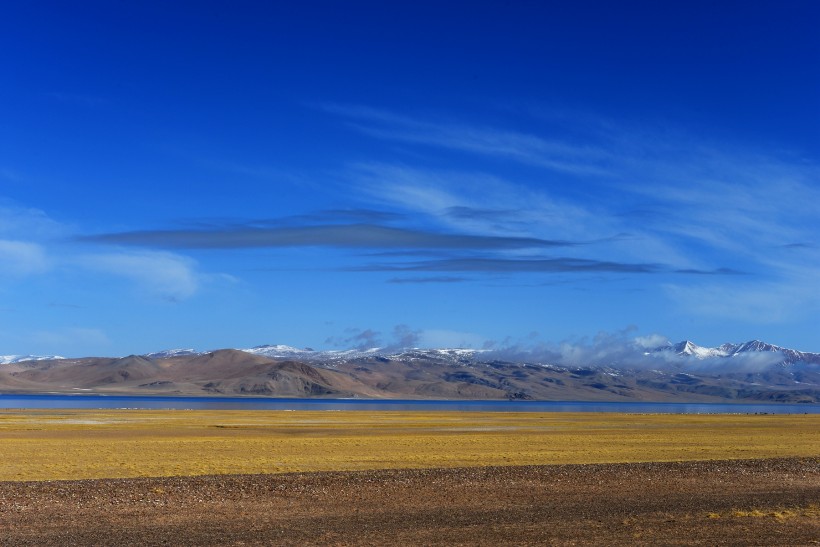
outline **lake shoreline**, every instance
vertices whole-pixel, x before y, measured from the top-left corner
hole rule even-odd
[[[812,403],[690,402],[533,400],[445,399],[314,398],[209,396],[136,395],[85,393],[2,393],[0,397],[0,409],[102,409],[109,408],[148,409],[301,410],[365,410],[498,411],[539,412],[606,412],[696,414],[700,413],[723,414],[743,413],[748,414],[770,413],[781,414],[820,414],[820,405]]]

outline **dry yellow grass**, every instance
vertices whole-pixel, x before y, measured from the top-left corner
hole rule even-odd
[[[817,504],[809,504],[808,506],[802,507],[798,507],[771,509],[773,508],[736,509],[724,514],[716,513],[708,513],[706,517],[712,519],[727,518],[770,518],[779,521],[784,521],[797,518],[803,518],[816,521],[820,521],[820,511]]]
[[[37,480],[244,473],[275,473],[295,471],[577,463],[595,463],[755,458],[796,456],[815,457],[820,453],[820,415],[632,415],[608,413],[533,413],[309,411],[105,410],[12,410],[0,412],[0,480]]]

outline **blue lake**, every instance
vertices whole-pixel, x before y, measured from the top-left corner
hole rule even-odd
[[[18,395],[6,394],[0,396],[0,409],[192,409],[233,410],[300,410],[323,411],[367,410],[378,411],[490,411],[513,412],[603,412],[693,414],[820,414],[820,405],[813,404],[672,403],[622,402],[497,401],[429,400],[339,399],[258,398],[234,397],[217,398],[209,397],[121,396],[91,395]]]

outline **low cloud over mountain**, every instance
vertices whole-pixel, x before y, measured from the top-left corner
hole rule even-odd
[[[318,351],[271,344],[242,350],[222,350],[204,353],[193,350],[171,350],[121,358],[62,359],[7,356],[0,357],[0,389],[7,392],[60,392],[186,395],[244,395],[290,397],[331,397],[637,401],[711,402],[730,401],[820,402],[820,354],[801,352],[757,341],[706,348],[684,341],[674,345],[656,335],[625,341],[622,336],[600,335],[592,340],[530,349],[410,349],[361,347],[348,350]],[[418,332],[399,326],[393,337],[408,344],[418,341]],[[350,342],[368,342],[374,332],[350,332]]]

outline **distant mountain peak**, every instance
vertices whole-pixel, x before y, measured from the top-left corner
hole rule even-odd
[[[292,351],[307,351],[287,345],[279,344],[263,344],[265,345],[254,346],[254,347],[243,351],[264,350],[269,350]]]
[[[704,359],[710,357],[722,357],[726,355],[724,351],[720,348],[708,348],[699,346],[691,341],[686,340],[672,346],[673,350],[679,355],[690,356],[700,359]]]
[[[671,346],[660,347],[657,351],[669,351],[670,348],[679,355],[703,359],[717,357],[731,357],[765,352],[774,353],[779,353],[783,355],[783,364],[792,364],[800,362],[820,364],[820,353],[803,352],[774,345],[756,339],[741,343],[726,343],[714,348],[701,347],[688,340],[683,341]]]
[[[156,352],[145,354],[142,356],[151,359],[160,359],[184,356],[192,355],[196,355],[201,353],[191,348],[187,348],[185,349],[174,349],[164,350]]]
[[[308,361],[340,362],[355,359],[375,358],[398,359],[436,359],[444,361],[460,361],[473,358],[479,353],[486,351],[466,348],[435,348],[431,349],[415,348],[376,347],[317,351],[310,348],[300,349],[290,346],[278,344],[266,344],[243,350],[248,353],[265,356],[273,359],[282,358],[297,358]]]
[[[684,340],[673,346],[677,353],[686,354],[691,354],[693,353],[700,347],[688,340]]]
[[[52,360],[65,359],[65,357],[54,355],[41,356],[31,355],[0,355],[0,364],[10,364],[29,361],[37,361]]]

